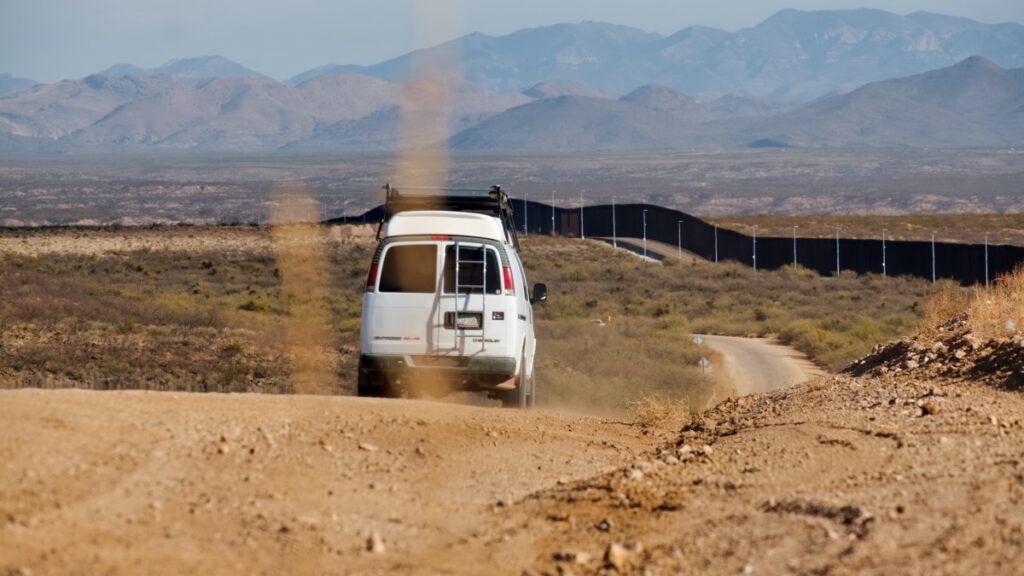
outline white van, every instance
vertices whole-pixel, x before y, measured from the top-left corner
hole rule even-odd
[[[363,300],[358,395],[396,397],[404,393],[441,395],[455,390],[486,391],[501,399],[506,406],[529,407],[536,401],[534,358],[536,348],[532,304],[547,300],[546,286],[538,283],[529,294],[507,195],[496,186],[484,196],[405,196],[389,186],[384,218],[378,233],[379,243],[370,266]]]

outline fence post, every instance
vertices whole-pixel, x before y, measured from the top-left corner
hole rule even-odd
[[[613,195],[612,209],[613,229],[613,247],[617,248],[617,240],[616,217],[616,199]]]
[[[555,234],[555,190],[552,191],[551,206],[551,235],[554,236]]]
[[[643,255],[645,262],[647,259],[647,228],[646,215],[648,210],[644,209],[642,212],[643,222]]]
[[[931,247],[932,269],[932,283],[934,284],[936,281],[936,262],[935,239],[935,232],[933,232],[931,236]]]
[[[528,208],[527,204],[528,198],[528,193],[524,193],[523,205],[524,225],[524,237],[528,235]]]
[[[584,190],[581,190],[580,195],[580,200],[581,204],[580,209],[580,232],[581,240],[585,240],[584,217]]]
[[[985,284],[986,288],[989,288],[989,235],[987,232],[985,235],[985,259]]]
[[[798,265],[797,252],[797,230],[798,226],[794,225],[793,228],[793,261],[794,267]]]
[[[753,227],[753,233],[752,237],[753,243],[753,256],[752,260],[753,264],[753,269],[756,273],[757,269],[757,231],[758,225],[754,224]]]
[[[718,235],[718,229],[717,225],[714,225],[714,255],[715,263],[719,263]]]
[[[887,264],[886,241],[886,236],[887,230],[883,228],[882,237],[882,258],[883,278],[887,278]]]
[[[837,277],[841,274],[840,253],[840,230],[841,228],[837,226],[836,229],[836,275]]]
[[[681,232],[681,228],[682,220],[677,220],[677,227],[678,229],[677,234],[678,238],[677,239],[677,245],[678,257],[680,264],[682,263]]]

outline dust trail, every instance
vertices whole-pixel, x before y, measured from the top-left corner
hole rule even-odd
[[[447,184],[450,163],[448,141],[452,134],[453,122],[453,97],[461,82],[460,58],[461,50],[458,42],[448,40],[462,36],[462,0],[445,0],[439,1],[413,0],[411,4],[413,23],[413,46],[436,46],[413,54],[401,104],[401,113],[399,129],[399,151],[394,168],[392,182],[400,191],[418,195],[440,194]],[[416,382],[407,375],[405,384],[414,389],[432,385],[443,394],[443,390],[452,388],[452,382]],[[422,330],[422,327],[410,327],[410,331]]]
[[[309,191],[298,189],[279,189],[272,193],[270,220],[273,224],[270,229],[280,280],[282,302],[285,310],[284,323],[285,345],[290,365],[290,378],[294,392],[300,394],[332,394],[339,390],[335,371],[338,364],[338,358],[333,348],[334,332],[331,327],[328,294],[328,277],[325,233],[317,223],[318,217],[317,204]]]
[[[399,154],[394,171],[394,182],[399,188],[412,186],[434,190],[444,187],[447,181],[449,165],[448,140],[452,134],[453,93],[461,82],[460,60],[461,51],[457,42],[448,42],[432,49],[412,54],[409,75],[402,101],[399,134]],[[411,4],[414,25],[413,32],[414,45],[430,44],[442,39],[458,38],[461,34],[462,1],[429,2],[422,0],[415,0]]]

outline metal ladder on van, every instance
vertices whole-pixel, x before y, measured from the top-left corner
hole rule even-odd
[[[455,301],[455,310],[453,320],[456,337],[456,349],[458,344],[459,299],[463,288],[469,289],[466,299],[467,308],[474,289],[479,289],[482,299],[481,320],[481,352],[486,350],[486,324],[487,302],[487,249],[485,245],[480,245],[481,260],[463,260],[461,256],[461,244],[456,240],[455,245]],[[478,265],[482,267],[482,284],[460,284],[461,275],[460,271],[463,264]]]

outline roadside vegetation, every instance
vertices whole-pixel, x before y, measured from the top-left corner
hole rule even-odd
[[[873,345],[915,331],[923,312],[922,305],[932,285],[922,280],[902,277],[885,279],[879,276],[844,273],[837,277],[821,277],[805,268],[791,266],[775,272],[757,271],[735,262],[682,264],[669,260],[664,264],[645,263],[640,258],[598,243],[531,237],[525,243],[527,268],[531,280],[548,282],[552,300],[537,312],[541,324],[578,318],[612,318],[611,325],[652,321],[673,326],[671,335],[643,329],[630,337],[645,339],[645,347],[668,346],[677,348],[688,346],[691,333],[706,333],[737,336],[776,337],[808,354],[817,364],[834,371],[871,350]]]
[[[708,222],[743,233],[748,233],[753,225],[758,225],[758,236],[790,238],[796,225],[798,237],[811,238],[834,237],[837,226],[841,227],[843,238],[868,239],[880,239],[883,230],[887,230],[887,238],[899,241],[929,241],[933,232],[937,241],[974,244],[982,244],[987,233],[991,244],[1024,245],[1024,213],[989,214],[959,213],[955,214],[854,215],[784,216],[745,216],[708,218]]]
[[[921,324],[921,332],[935,332],[952,320],[963,319],[971,333],[984,341],[1024,334],[1024,265],[1010,273],[1000,277],[988,287],[980,286],[965,289],[951,282],[943,282],[932,294],[925,307],[925,314]]]
[[[279,270],[266,230],[251,227],[213,228],[170,227],[116,230],[7,231],[0,236],[0,324],[0,386],[77,387],[93,389],[145,389],[226,392],[292,392],[287,372],[286,329]],[[337,338],[327,345],[335,352],[338,373],[349,374],[357,362],[362,270],[371,250],[367,242],[337,235],[330,239],[331,295],[316,304],[329,319]],[[336,392],[345,392],[349,377]],[[103,251],[92,251],[95,245],[105,246]]]
[[[293,393],[288,373],[287,327],[279,267],[267,230],[253,227],[168,227],[118,230],[0,231],[0,387],[57,387]],[[529,281],[549,284],[550,302],[536,307],[540,401],[543,405],[567,407],[603,414],[623,414],[630,403],[660,401],[697,410],[707,404],[716,387],[696,364],[708,352],[692,344],[692,333],[778,337],[804,351],[825,368],[837,369],[870,350],[874,344],[911,333],[920,323],[929,284],[919,280],[849,275],[826,279],[799,268],[757,273],[737,263],[683,265],[649,264],[632,255],[595,242],[530,236],[522,241]],[[348,393],[354,387],[363,282],[374,242],[367,227],[336,227],[324,231],[329,277],[328,293],[306,308],[323,314],[334,336],[327,345],[338,377],[335,393]]]

